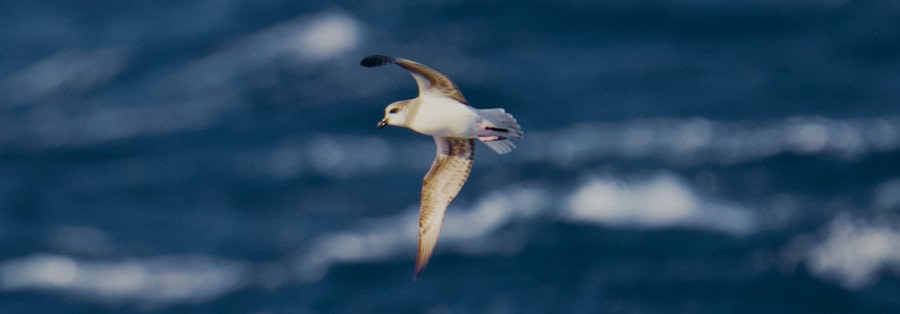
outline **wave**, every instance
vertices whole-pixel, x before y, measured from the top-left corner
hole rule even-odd
[[[4,110],[8,109],[13,105],[36,101],[61,93],[68,93],[85,91],[103,84],[114,78],[126,68],[129,60],[127,53],[120,49],[108,47],[85,51],[75,50],[62,51],[39,61],[16,73],[0,81],[0,88],[7,101],[0,109]]]
[[[900,179],[890,179],[876,186],[872,194],[869,210],[859,211],[846,211],[835,216],[827,226],[817,234],[806,234],[798,236],[785,249],[783,262],[791,267],[802,263],[814,275],[827,281],[834,282],[847,289],[856,290],[867,288],[878,281],[883,273],[890,272],[900,277],[900,222],[896,213],[900,206]]]
[[[133,304],[152,307],[162,307],[210,300],[234,291],[254,287],[277,288],[290,283],[316,283],[326,277],[330,268],[340,264],[374,263],[413,259],[417,240],[418,207],[413,205],[401,214],[356,222],[354,227],[337,231],[323,232],[307,242],[298,244],[302,249],[275,262],[251,262],[230,260],[201,255],[123,258],[119,259],[79,258],[58,254],[38,254],[0,262],[0,288],[4,291],[35,291],[66,294],[105,304]],[[608,176],[594,176],[566,187],[554,188],[538,185],[516,185],[486,193],[471,203],[461,200],[451,206],[446,215],[437,253],[452,252],[468,255],[501,254],[516,254],[532,236],[528,228],[516,228],[523,225],[563,223],[622,229],[683,229],[735,237],[750,236],[771,227],[758,210],[704,195],[683,178],[671,173],[660,173],[653,176],[621,179]],[[837,282],[848,289],[860,289],[874,282],[882,271],[891,270],[900,275],[900,229],[893,225],[868,223],[839,216],[821,237],[802,236],[785,250],[798,256],[795,263],[804,263],[811,273],[826,280]],[[64,233],[81,235],[96,243],[70,251],[108,257],[113,244],[101,231],[94,229],[66,229]],[[892,180],[876,189],[875,195],[892,188]],[[68,243],[57,243],[59,247],[68,247]]]
[[[868,287],[879,279],[881,274],[889,271],[900,277],[900,225],[889,222],[871,222],[845,214],[835,218],[822,235],[816,236],[805,235],[798,238],[788,249],[797,251],[801,253],[788,253],[789,264],[804,262],[810,273],[825,280],[834,282],[847,289],[856,290]]]
[[[755,213],[741,206],[702,198],[680,179],[670,174],[664,174],[636,184],[628,185],[618,180],[595,178],[578,188],[567,200],[568,205],[565,217],[571,221],[595,223],[611,226],[617,226],[651,228],[681,227],[713,231],[736,235],[748,235],[757,229],[758,220]]]
[[[611,178],[594,178],[569,190],[575,192],[560,194],[546,188],[523,186],[516,186],[490,193],[477,201],[467,210],[454,205],[446,213],[438,251],[447,250],[471,254],[506,252],[518,249],[529,235],[525,234],[497,239],[496,232],[506,227],[540,218],[544,221],[583,223],[615,228],[684,228],[740,236],[751,234],[758,229],[758,219],[753,211],[743,207],[702,197],[683,181],[670,173],[637,180],[629,185]],[[380,219],[357,229],[324,234],[314,240],[309,249],[299,254],[291,263],[301,280],[310,282],[320,280],[332,265],[340,263],[358,263],[378,261],[400,257],[412,258],[417,242],[418,210],[415,206],[401,215]]]
[[[402,214],[396,216],[383,218],[369,224],[360,230],[344,231],[325,234],[315,239],[308,250],[299,254],[292,263],[300,279],[307,282],[320,280],[332,265],[339,263],[357,263],[377,261],[404,256],[412,257],[418,241],[418,208],[414,207]],[[489,251],[494,245],[488,243],[491,234],[500,228],[523,218],[531,216],[545,209],[546,192],[532,188],[516,187],[492,193],[479,201],[470,210],[462,210],[454,206],[447,211],[441,233],[440,246],[463,252]]]
[[[137,83],[124,84],[111,91],[94,96],[83,92],[103,86],[130,66],[129,47],[106,47],[85,51],[65,51],[38,62],[0,82],[0,98],[11,105],[0,106],[0,143],[7,147],[77,146],[91,145],[138,136],[189,131],[207,128],[227,118],[225,114],[246,109],[252,84],[244,81],[259,72],[274,71],[278,62],[290,63],[294,70],[319,72],[330,65],[329,60],[350,52],[361,43],[361,26],[356,19],[345,13],[328,11],[301,16],[241,38],[210,54],[166,69],[155,71],[137,79]],[[337,66],[343,69],[331,75],[304,77],[307,95],[301,95],[310,103],[323,102],[333,88],[344,84],[347,70],[356,63]],[[39,100],[40,104],[20,110],[10,110]]]
[[[537,162],[554,164],[564,168],[581,167],[584,163],[612,160],[650,160],[672,164],[736,164],[750,162],[783,154],[792,154],[808,156],[825,156],[850,160],[876,153],[900,150],[900,117],[840,120],[817,117],[801,116],[766,122],[735,122],[713,121],[703,118],[677,119],[651,119],[609,123],[601,122],[578,125],[557,130],[530,132],[513,153],[501,157],[480,153],[476,163],[490,165]],[[326,175],[340,177],[370,174],[390,164],[416,165],[418,161],[432,159],[432,142],[423,137],[416,141],[401,140],[379,136],[360,136],[319,134],[312,136],[288,140],[268,149],[257,164],[270,166],[260,170],[274,176]],[[391,172],[403,171],[420,172],[427,170],[427,164],[421,167],[390,168]]]
[[[248,266],[238,262],[223,260],[205,256],[178,256],[143,258],[133,258],[117,261],[94,261],[53,254],[38,254],[0,263],[0,289],[7,291],[28,290],[61,293],[113,305],[123,303],[135,303],[143,306],[158,307],[181,303],[197,303],[212,299],[245,286],[250,275]]]
[[[596,123],[582,124],[559,130],[529,133],[520,150],[527,160],[549,161],[562,165],[577,165],[583,161],[607,158],[626,159],[651,159],[684,164],[710,163],[731,164],[759,160],[780,154],[823,155],[847,159],[853,159],[875,152],[893,151],[900,148],[900,117],[888,117],[840,120],[814,116],[795,116],[781,120],[732,122],[714,121],[703,118],[675,119],[652,119],[628,121],[616,123]]]

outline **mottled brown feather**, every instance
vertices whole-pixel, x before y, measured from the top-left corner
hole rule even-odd
[[[429,92],[439,94],[456,100],[467,105],[469,103],[454,83],[447,77],[443,74],[425,65],[409,60],[401,58],[394,58],[394,62],[398,65],[409,71],[413,76],[416,79],[420,94]]]
[[[470,172],[474,155],[474,139],[434,137],[437,147],[436,157],[429,171],[425,176],[421,198],[418,250],[415,266],[415,277],[417,278],[429,261],[440,233],[445,212],[448,206],[458,193],[465,182]]]

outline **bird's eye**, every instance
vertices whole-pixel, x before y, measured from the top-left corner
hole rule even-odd
[[[391,108],[389,111],[390,114],[392,114],[396,113],[401,109],[397,108]]]

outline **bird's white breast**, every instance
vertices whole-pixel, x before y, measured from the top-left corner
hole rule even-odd
[[[419,102],[416,112],[409,124],[410,128],[420,133],[433,136],[471,138],[475,137],[475,124],[479,117],[474,109],[453,99],[448,98],[423,95],[418,98]]]

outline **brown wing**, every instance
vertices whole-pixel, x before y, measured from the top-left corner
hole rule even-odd
[[[424,180],[421,198],[418,250],[415,266],[415,277],[417,278],[427,264],[429,260],[439,236],[445,212],[448,206],[463,186],[471,170],[474,153],[474,139],[434,137],[437,147],[437,156]]]
[[[409,71],[417,82],[420,95],[426,93],[432,93],[442,95],[456,100],[467,105],[468,102],[453,82],[443,74],[427,66],[410,60],[380,55],[373,55],[363,59],[360,64],[366,67],[378,66],[390,63],[394,63]]]

